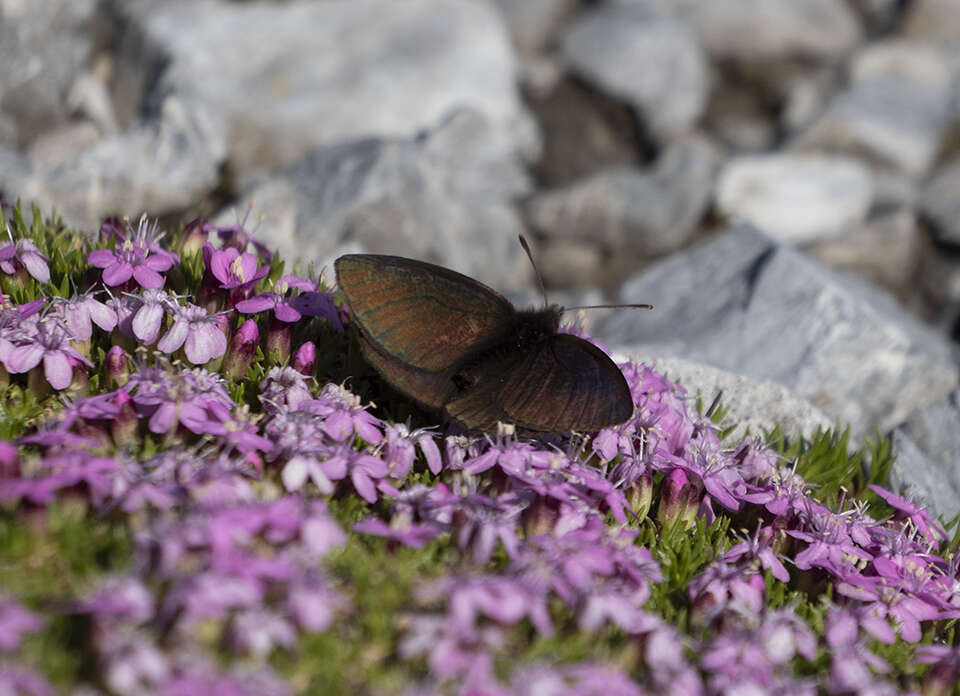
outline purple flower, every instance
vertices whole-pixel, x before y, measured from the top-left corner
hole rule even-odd
[[[916,504],[877,485],[870,484],[869,488],[898,512],[896,519],[909,519],[930,544],[937,544],[948,538],[945,530],[933,520],[928,512]]]
[[[11,373],[22,373],[30,370],[43,362],[45,379],[54,389],[65,389],[70,385],[73,375],[72,363],[82,363],[92,368],[92,363],[70,345],[71,336],[60,318],[52,316],[38,322],[34,333],[25,335],[10,349],[4,361],[7,370]]]
[[[0,653],[14,652],[18,649],[24,634],[38,632],[43,624],[37,615],[23,608],[14,601],[7,599],[0,599]]]
[[[48,260],[39,250],[33,241],[26,239],[19,239],[15,243],[11,242],[0,249],[0,270],[9,275],[15,274],[16,268],[15,261],[22,265],[33,278],[42,283],[47,283],[50,279]]]
[[[416,523],[401,514],[393,518],[390,524],[375,518],[367,518],[355,524],[353,528],[357,532],[385,538],[411,548],[421,548],[431,541],[444,533],[443,528],[431,523]]]
[[[174,298],[162,289],[155,288],[144,290],[136,296],[139,301],[139,306],[133,313],[130,326],[134,336],[145,345],[151,345],[157,340],[164,317],[167,310],[175,310],[178,306]]]
[[[157,225],[147,225],[146,218],[142,218],[138,228],[132,235],[116,241],[120,249],[100,249],[92,251],[88,257],[88,263],[103,270],[103,282],[110,287],[125,283],[132,278],[143,288],[154,289],[162,287],[164,279],[161,273],[168,270],[179,261],[179,256],[161,249],[157,241]]]
[[[208,242],[203,248],[204,259],[212,275],[219,281],[221,289],[235,289],[243,291],[251,290],[261,278],[267,275],[270,267],[266,266],[258,268],[258,260],[253,254],[246,252],[242,253],[232,246],[216,249]]]
[[[438,448],[430,431],[424,430],[416,430],[411,433],[405,424],[388,424],[385,429],[386,440],[383,452],[383,456],[390,469],[392,477],[403,479],[408,475],[415,458],[415,446],[419,445],[420,449],[426,460],[429,469],[435,475],[440,473],[442,466],[442,459]]]
[[[316,359],[316,345],[311,341],[307,341],[298,348],[294,355],[292,365],[293,369],[308,377],[312,375]]]
[[[45,678],[28,668],[17,665],[0,664],[0,693],[18,696],[52,696],[56,693]]]
[[[272,259],[273,255],[269,248],[254,235],[245,229],[245,219],[234,226],[217,226],[210,224],[204,226],[204,230],[215,230],[225,246],[233,247],[242,252],[246,250],[249,245],[253,246],[262,259],[268,262]]]
[[[292,323],[300,320],[303,315],[302,308],[310,308],[312,304],[300,302],[299,307],[294,301],[297,297],[287,297],[286,292],[291,289],[298,289],[305,292],[312,292],[316,290],[314,284],[308,280],[293,274],[287,274],[276,283],[273,291],[261,293],[252,298],[235,303],[235,308],[242,313],[256,313],[273,309],[275,318],[281,322]]]
[[[101,581],[96,589],[77,602],[79,611],[95,615],[98,619],[121,620],[136,623],[143,623],[153,618],[155,610],[155,599],[139,577],[132,576],[125,577],[111,577]]]
[[[174,324],[157,345],[157,349],[165,353],[173,353],[183,345],[186,356],[194,365],[201,365],[224,354],[227,348],[227,339],[220,327],[219,320],[220,314],[209,315],[205,309],[192,304],[174,308]]]
[[[261,382],[260,387],[260,399],[268,413],[274,413],[285,407],[295,410],[304,402],[311,400],[312,396],[307,385],[304,375],[290,367],[273,367]]]
[[[54,305],[64,318],[66,325],[76,341],[84,342],[90,340],[92,336],[92,322],[106,332],[110,332],[117,326],[117,315],[113,309],[96,299],[90,291],[69,299],[54,298]]]

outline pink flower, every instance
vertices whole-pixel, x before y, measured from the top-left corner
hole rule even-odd
[[[73,370],[71,360],[92,367],[92,363],[70,345],[71,336],[61,319],[54,317],[49,317],[38,322],[34,333],[26,335],[26,339],[21,338],[22,343],[13,346],[6,354],[4,363],[9,373],[20,373],[27,372],[43,362],[45,378],[54,389],[65,389],[72,382]]]
[[[19,239],[14,243],[12,242],[0,249],[0,270],[11,275],[16,271],[15,261],[24,267],[30,275],[38,281],[44,283],[49,282],[50,276],[48,260],[39,250],[33,241],[26,239]]]
[[[157,349],[165,353],[173,353],[183,345],[187,357],[194,365],[201,365],[224,354],[227,348],[227,339],[219,326],[219,314],[208,315],[205,309],[191,304],[174,309],[174,324],[157,345]]]
[[[221,283],[220,287],[224,289],[236,289],[247,290],[252,289],[255,284],[269,272],[269,266],[258,267],[257,257],[248,252],[242,252],[231,246],[216,250],[209,242],[203,248],[203,256],[211,273]]]
[[[159,274],[168,270],[180,260],[178,256],[159,247],[156,234],[156,224],[148,227],[144,217],[134,235],[118,241],[119,249],[100,249],[92,251],[88,257],[88,263],[103,270],[103,282],[109,286],[116,286],[124,283],[133,278],[142,288],[153,289],[162,287],[165,279]]]

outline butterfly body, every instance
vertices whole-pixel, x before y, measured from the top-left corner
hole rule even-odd
[[[634,410],[629,390],[620,370],[603,352],[582,338],[558,332],[562,309],[554,305],[541,310],[519,311],[496,291],[469,277],[432,264],[396,256],[353,254],[340,257],[335,263],[337,278],[360,332],[360,347],[366,359],[391,385],[426,407],[439,409],[471,430],[493,431],[498,422],[512,423],[530,430],[594,430],[625,421]]]

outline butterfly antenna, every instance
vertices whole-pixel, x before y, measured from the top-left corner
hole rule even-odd
[[[649,304],[639,304],[632,303],[628,304],[605,304],[584,306],[564,307],[565,311],[573,310],[592,309],[617,309],[626,308],[648,310],[653,309],[653,306]]]
[[[531,250],[527,241],[523,234],[518,234],[519,240],[522,247],[529,259],[536,275],[543,298],[545,307],[549,305],[542,277],[535,263]]]

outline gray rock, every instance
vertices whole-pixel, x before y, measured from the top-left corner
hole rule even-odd
[[[463,112],[418,139],[365,139],[313,150],[300,160],[265,175],[242,196],[236,207],[242,210],[252,204],[262,224],[257,233],[286,259],[323,260],[334,258],[346,248],[418,258],[448,266],[479,279],[503,291],[527,286],[531,277],[531,268],[516,239],[523,228],[509,198],[526,192],[528,185],[520,163],[504,144],[497,161],[496,128],[477,112]],[[216,221],[232,224],[235,214],[224,211]],[[485,156],[474,159],[468,154],[480,151],[487,146]]]
[[[242,183],[251,172],[292,161],[310,148],[370,136],[409,137],[430,126],[458,107],[471,107],[481,111],[512,137],[518,149],[536,146],[535,130],[523,111],[515,85],[515,60],[500,13],[487,3],[446,0],[339,0],[326,2],[232,3],[215,0],[175,0],[150,5],[133,13],[131,25],[169,62],[146,98],[159,93],[186,94],[212,106],[228,122],[230,163]]]
[[[914,0],[910,4],[903,28],[903,32],[906,37],[948,42],[956,42],[960,37],[960,0]]]
[[[689,138],[673,142],[650,171],[622,167],[605,170],[561,189],[536,194],[530,199],[526,209],[529,225],[550,240],[571,240],[590,243],[615,252],[628,250],[634,254],[661,255],[677,249],[690,239],[708,206],[718,154],[701,138]]]
[[[656,308],[641,315],[621,311],[595,328],[594,335],[611,347],[640,348],[651,355],[680,357],[702,362],[755,379],[777,381],[843,424],[849,424],[855,438],[897,425],[911,412],[955,389],[959,379],[953,350],[947,340],[906,313],[885,293],[828,269],[787,246],[778,245],[745,225],[701,246],[660,261],[623,287],[621,302],[648,301]]]
[[[904,486],[923,496],[933,507],[936,512],[948,519],[960,513],[960,470],[956,465],[960,458],[960,410],[958,406],[958,392],[953,392],[946,395],[911,414],[907,420],[893,431],[894,450],[898,457],[893,469],[891,477],[897,485]]]
[[[505,19],[513,43],[521,54],[534,54],[544,50],[563,21],[571,16],[577,8],[577,0],[490,0],[500,11]]]
[[[808,58],[830,61],[839,61],[848,55],[861,42],[862,34],[858,19],[843,0],[695,0],[672,0],[693,25],[702,44],[712,57],[747,62],[761,62],[786,58]]]
[[[164,101],[158,114],[146,116],[145,120],[118,134],[104,138],[79,154],[47,168],[0,168],[0,188],[8,197],[29,200],[49,209],[55,208],[70,225],[96,228],[104,214],[111,213],[135,217],[146,211],[153,215],[182,210],[204,196],[217,186],[225,153],[223,126],[209,114],[191,105],[172,97]]]
[[[802,243],[838,236],[863,221],[871,204],[873,189],[869,170],[854,158],[819,154],[776,154],[743,156],[729,160],[718,177],[716,189],[716,205],[719,212],[737,221],[749,221],[781,242]]]
[[[4,141],[11,146],[25,147],[41,133],[64,125],[68,119],[68,110],[64,98],[75,77],[83,69],[91,54],[92,42],[87,25],[93,20],[97,0],[37,0],[28,2],[0,2],[0,92],[0,118],[12,132],[6,134]]]
[[[736,440],[748,435],[761,435],[779,426],[790,437],[802,436],[811,439],[818,429],[825,430],[835,426],[834,422],[820,409],[778,383],[767,380],[755,380],[701,363],[678,358],[652,357],[626,349],[625,355],[645,363],[685,387],[692,397],[700,396],[705,409],[710,404],[718,392],[722,391],[721,405],[729,410],[723,425],[737,425],[730,438]]]
[[[598,88],[631,104],[640,114],[652,132],[663,138],[688,130],[704,111],[709,89],[707,63],[695,36],[686,23],[654,8],[649,2],[600,4],[583,14],[570,25],[562,39],[562,52],[574,71]]]
[[[839,238],[820,242],[805,249],[807,253],[830,267],[851,272],[868,281],[891,292],[903,302],[908,301],[916,295],[916,280],[920,263],[922,242],[915,213],[907,207],[874,216],[861,225]]]
[[[836,95],[824,114],[796,138],[794,146],[801,149],[834,150],[868,157],[880,164],[894,166],[913,176],[924,174],[935,160],[951,113],[951,66],[937,50],[914,42],[892,40],[872,43],[858,55],[851,67],[851,84],[847,90]]]
[[[937,171],[928,183],[924,185],[920,195],[920,207],[923,213],[932,224],[935,236],[941,241],[960,247],[960,158],[956,158]]]

